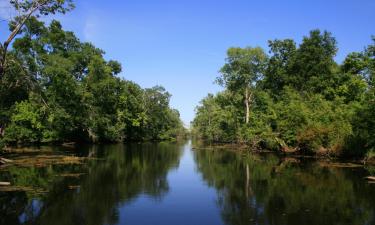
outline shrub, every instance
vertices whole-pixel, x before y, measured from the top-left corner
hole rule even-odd
[[[36,104],[29,101],[24,101],[15,104],[14,112],[12,115],[10,124],[7,128],[4,136],[4,140],[8,142],[38,142],[41,140],[44,127],[42,123],[43,115],[41,108]]]

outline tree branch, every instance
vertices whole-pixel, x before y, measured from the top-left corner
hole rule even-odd
[[[16,27],[9,36],[7,40],[5,41],[3,45],[3,49],[4,49],[6,53],[6,51],[8,47],[11,42],[15,37],[21,29],[26,22],[30,17],[30,16],[42,5],[37,2],[39,1],[35,1],[35,4],[19,23],[18,23]]]
[[[46,3],[48,1],[40,2],[37,0],[35,0],[34,4],[33,5],[27,13],[25,14],[23,19],[18,23],[16,27],[11,33],[5,42],[0,46],[2,51],[1,53],[0,64],[0,80],[5,71],[5,65],[7,53],[7,48],[8,50],[9,45],[19,32],[26,22],[35,11],[39,9],[42,5]]]

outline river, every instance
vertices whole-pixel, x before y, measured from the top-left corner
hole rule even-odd
[[[201,148],[193,149],[190,141],[185,143],[160,143],[126,144],[66,147],[46,147],[8,156],[16,162],[0,168],[0,181],[9,181],[13,186],[0,188],[0,224],[5,225],[28,224],[55,225],[112,225],[116,224],[189,225],[208,225],[215,224],[239,225],[244,224],[273,225],[375,225],[375,185],[362,178],[374,172],[374,168],[367,168],[354,164],[304,158],[281,157],[274,154],[254,154],[230,150],[210,148]]]

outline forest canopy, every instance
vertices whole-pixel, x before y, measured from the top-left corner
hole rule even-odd
[[[4,70],[0,80],[0,143],[40,143],[78,141],[103,142],[111,141],[151,140],[170,140],[185,135],[185,130],[178,111],[171,108],[169,104],[171,96],[163,87],[141,88],[138,84],[118,77],[122,70],[122,65],[118,61],[104,59],[104,51],[87,42],[81,42],[73,32],[65,31],[62,27],[61,23],[55,20],[47,24],[39,20],[37,16],[30,15],[17,34],[10,49],[3,49],[6,53],[4,60]],[[60,5],[52,5],[48,8],[40,8],[38,13],[42,14],[67,11]],[[11,21],[9,25],[10,32],[14,31],[16,21]],[[71,4],[71,1],[57,1],[57,3],[67,3]],[[23,7],[31,7],[29,4]]]
[[[256,148],[287,152],[301,152],[309,154],[324,154],[340,156],[374,156],[375,144],[375,37],[372,37],[372,43],[361,52],[349,53],[341,64],[335,63],[335,57],[338,50],[337,42],[330,32],[317,30],[312,30],[302,41],[299,45],[291,39],[269,41],[269,55],[261,47],[228,48],[226,62],[221,69],[217,82],[226,89],[215,95],[210,94],[204,98],[196,109],[196,116],[192,124],[194,135],[202,139],[213,142],[228,142],[243,143]]]

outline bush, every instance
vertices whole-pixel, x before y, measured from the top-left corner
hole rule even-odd
[[[4,136],[4,140],[8,142],[29,142],[27,143],[35,142],[39,142],[42,137],[42,132],[44,128],[42,124],[42,119],[43,117],[41,109],[38,105],[29,101],[23,101],[19,103],[16,103],[14,111],[11,118],[11,123],[7,128]]]
[[[374,102],[375,96],[375,90],[370,90],[365,99],[361,103],[356,106],[354,115],[351,122],[353,129],[353,135],[348,139],[347,143],[347,147],[345,150],[345,154],[349,156],[356,155],[365,156],[367,152],[368,154],[372,155],[375,150],[375,100]]]

